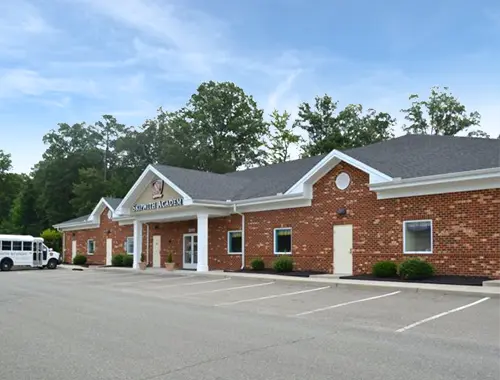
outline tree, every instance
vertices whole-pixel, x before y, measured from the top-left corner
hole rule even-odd
[[[79,170],[78,175],[78,181],[73,183],[73,197],[70,202],[76,215],[82,215],[90,213],[101,198],[109,195],[109,182],[104,179],[101,171],[95,168],[84,168]]]
[[[44,230],[43,230],[40,235],[44,240],[45,244],[50,248],[54,249],[57,253],[57,251],[61,252],[62,244],[62,233],[52,228],[48,228]]]
[[[103,175],[105,182],[108,178],[108,170],[116,164],[117,158],[114,150],[115,150],[117,139],[123,135],[123,133],[126,129],[125,125],[119,124],[114,116],[108,115],[103,115],[103,121],[99,121],[95,123],[96,132],[100,138],[101,143],[100,145],[104,153],[103,162]]]
[[[9,216],[9,221],[5,229],[10,233],[17,234],[38,236],[38,235],[42,229],[42,225],[40,223],[40,218],[36,210],[36,193],[34,188],[32,179],[26,176],[19,193],[13,203]]]
[[[325,95],[315,98],[314,108],[307,102],[302,103],[299,107],[298,117],[294,125],[303,129],[308,133],[309,141],[302,147],[304,156],[309,156],[325,154],[334,149],[346,149],[358,147],[393,138],[393,127],[396,121],[388,113],[378,112],[372,109],[368,109],[367,113],[363,113],[363,106],[350,104],[343,110],[337,113],[338,102],[334,102],[330,96]]]
[[[158,159],[162,163],[189,168],[220,173],[233,171],[242,166],[251,166],[262,162],[264,157],[263,138],[267,131],[267,126],[263,118],[263,110],[259,109],[254,99],[233,83],[227,82],[218,83],[212,81],[201,84],[186,106],[175,112],[165,112],[160,110],[157,120],[157,128],[162,145],[158,151]]]
[[[455,97],[454,97],[446,86],[442,90],[438,87],[432,87],[430,97],[426,100],[420,100],[418,95],[412,94],[408,99],[413,102],[409,108],[400,110],[402,113],[406,114],[405,118],[410,124],[403,126],[403,130],[411,134],[450,135],[455,135],[461,132],[468,132],[468,136],[489,137],[485,132],[478,130],[468,131],[472,127],[480,126],[480,115],[477,111],[467,113],[465,106]]]
[[[12,167],[11,155],[6,153],[2,150],[0,150],[0,175],[2,175],[2,176],[9,171]]]
[[[13,230],[9,220],[9,216],[15,199],[21,188],[24,180],[24,176],[19,174],[9,172],[12,168],[12,163],[10,154],[5,153],[4,151],[0,150],[0,229],[6,231]]]
[[[271,116],[270,126],[273,128],[273,132],[269,131],[269,142],[267,145],[268,150],[267,155],[267,163],[272,164],[288,161],[290,157],[290,148],[293,144],[297,144],[301,141],[301,137],[293,132],[293,128],[289,127],[290,114],[286,111],[281,114],[275,109],[270,116]]]

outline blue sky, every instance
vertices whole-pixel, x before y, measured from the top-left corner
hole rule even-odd
[[[500,131],[500,5],[498,0],[467,1],[463,0],[378,1],[360,0],[81,0],[1,0],[0,8],[0,148],[13,155],[14,172],[29,172],[45,150],[41,137],[60,122],[96,122],[103,113],[114,114],[123,124],[140,125],[145,118],[154,117],[158,106],[173,110],[183,104],[203,80],[233,81],[254,97],[268,113],[274,108],[295,113],[297,104],[327,93],[345,105],[353,102],[394,114],[403,123],[399,110],[408,105],[408,95],[412,93],[426,95],[432,85],[448,86],[470,110],[478,110],[482,115],[482,129],[496,136]]]

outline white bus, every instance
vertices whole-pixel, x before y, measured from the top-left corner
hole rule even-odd
[[[61,262],[61,255],[45,245],[43,238],[26,235],[0,235],[0,271],[8,271],[14,266],[23,266],[55,269]]]

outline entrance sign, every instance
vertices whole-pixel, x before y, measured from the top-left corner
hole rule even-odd
[[[132,211],[136,212],[141,211],[147,211],[160,209],[178,206],[182,206],[183,204],[183,198],[179,198],[175,199],[163,200],[159,201],[142,204],[136,204],[132,207]]]

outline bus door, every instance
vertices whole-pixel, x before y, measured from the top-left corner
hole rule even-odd
[[[33,245],[33,266],[42,266],[43,264],[43,246],[41,242],[34,242]]]

